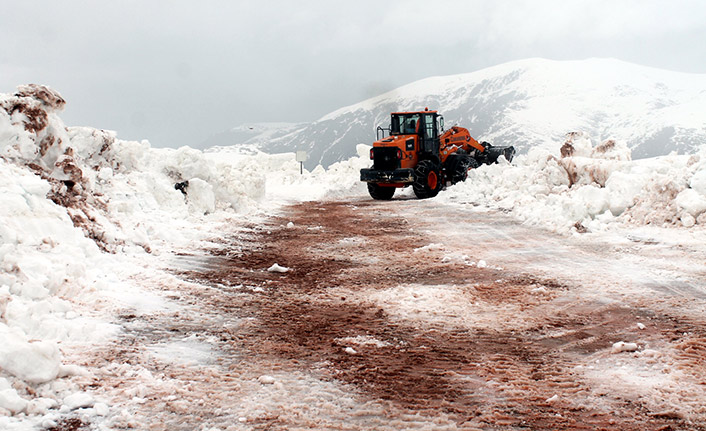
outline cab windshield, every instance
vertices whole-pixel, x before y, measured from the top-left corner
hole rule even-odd
[[[413,134],[418,133],[419,129],[418,127],[420,118],[420,114],[392,114],[392,120],[390,134],[392,135],[396,135]]]

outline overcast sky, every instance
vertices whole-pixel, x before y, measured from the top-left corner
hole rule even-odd
[[[148,139],[154,147],[198,146],[211,135],[247,122],[310,122],[336,109],[428,76],[464,73],[522,58],[578,59],[608,57],[683,72],[706,73],[706,1],[650,0],[414,1],[321,0],[277,1],[188,1],[166,0],[61,1],[1,0],[0,92],[13,92],[20,83],[43,83],[57,89],[68,102],[63,118],[67,125],[82,125],[115,130],[122,139]]]

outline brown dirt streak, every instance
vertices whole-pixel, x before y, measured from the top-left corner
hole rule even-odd
[[[431,242],[421,234],[411,232],[405,220],[385,214],[385,204],[357,202],[355,209],[350,203],[300,203],[291,207],[288,218],[272,219],[271,234],[264,233],[253,241],[264,245],[228,258],[228,263],[215,271],[183,274],[202,282],[225,285],[245,284],[266,287],[266,293],[252,296],[239,305],[239,313],[257,318],[258,324],[247,332],[234,335],[253,357],[276,356],[307,367],[324,368],[331,377],[356,386],[371,397],[395,402],[400,408],[428,414],[442,411],[456,418],[459,424],[467,422],[484,427],[506,426],[539,429],[659,429],[665,427],[685,428],[679,418],[655,417],[639,405],[629,402],[617,407],[617,414],[570,403],[547,403],[548,394],[561,394],[563,399],[586,396],[592,391],[570,373],[572,357],[586,355],[613,341],[626,325],[614,309],[608,308],[578,316],[546,316],[545,325],[520,336],[510,332],[416,327],[389,320],[383,311],[370,304],[354,303],[328,295],[329,287],[342,285],[352,290],[390,287],[405,281],[421,284],[480,284],[479,295],[499,303],[520,302],[528,300],[527,289],[538,280],[518,275],[498,284],[499,273],[495,270],[456,266],[413,253],[415,249]],[[378,264],[362,264],[355,255],[333,254],[324,246],[351,237],[366,239],[358,251],[381,258]],[[357,346],[359,354],[347,354],[335,339],[365,334],[389,344],[383,347]],[[203,299],[227,313],[233,306],[232,299],[222,295]],[[562,338],[548,336],[545,328],[562,327],[574,332]],[[263,271],[274,262],[293,269],[290,273],[280,274]],[[295,229],[283,228],[289,220],[295,222]]]

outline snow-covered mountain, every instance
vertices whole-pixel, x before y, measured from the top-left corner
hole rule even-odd
[[[234,145],[238,145],[241,149],[249,146],[257,148],[265,147],[269,141],[281,139],[286,136],[306,127],[307,123],[250,123],[241,125],[220,133],[211,136],[198,146],[199,149],[203,149],[217,147],[226,147]]]
[[[388,126],[390,112],[402,110],[437,109],[443,114],[447,125],[457,124],[469,128],[474,137],[499,145],[515,145],[520,153],[526,153],[531,147],[553,145],[561,141],[567,132],[582,131],[600,141],[611,138],[626,143],[635,159],[668,154],[673,151],[687,154],[706,139],[706,74],[681,73],[640,66],[613,59],[591,59],[580,61],[556,61],[541,59],[529,59],[508,63],[466,74],[429,78],[414,82],[378,96],[333,112],[312,123],[275,129],[270,127],[264,132],[243,140],[234,132],[223,134],[218,144],[224,143],[255,144],[265,152],[309,151],[309,160],[305,166],[311,168],[319,164],[326,166],[354,155],[356,143],[372,144],[377,125]]]

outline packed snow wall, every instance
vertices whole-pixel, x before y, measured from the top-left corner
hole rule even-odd
[[[468,202],[483,207],[496,208],[510,213],[522,222],[540,226],[564,233],[571,232],[602,231],[612,227],[647,226],[686,228],[706,226],[706,145],[702,145],[694,154],[672,155],[632,161],[631,150],[622,142],[609,139],[595,146],[589,135],[583,132],[567,133],[563,144],[557,142],[555,151],[537,148],[515,158],[512,164],[504,163],[491,166],[483,166],[470,172],[467,181],[451,188],[440,198],[448,202]]]
[[[152,149],[148,142],[120,141],[114,132],[83,127],[66,127],[58,115],[66,103],[59,93],[43,85],[23,85],[13,94],[0,94],[0,347],[0,413],[40,414],[62,401],[51,388],[54,379],[81,371],[62,363],[61,344],[75,342],[98,342],[115,334],[118,329],[100,318],[78,315],[72,302],[97,300],[90,295],[106,285],[96,268],[109,272],[110,255],[152,254],[190,239],[180,226],[198,225],[205,215],[221,209],[242,211],[257,205],[265,190],[264,174],[252,164],[218,163],[208,159],[199,151],[189,149]],[[178,183],[189,184],[178,190],[174,185]]]

